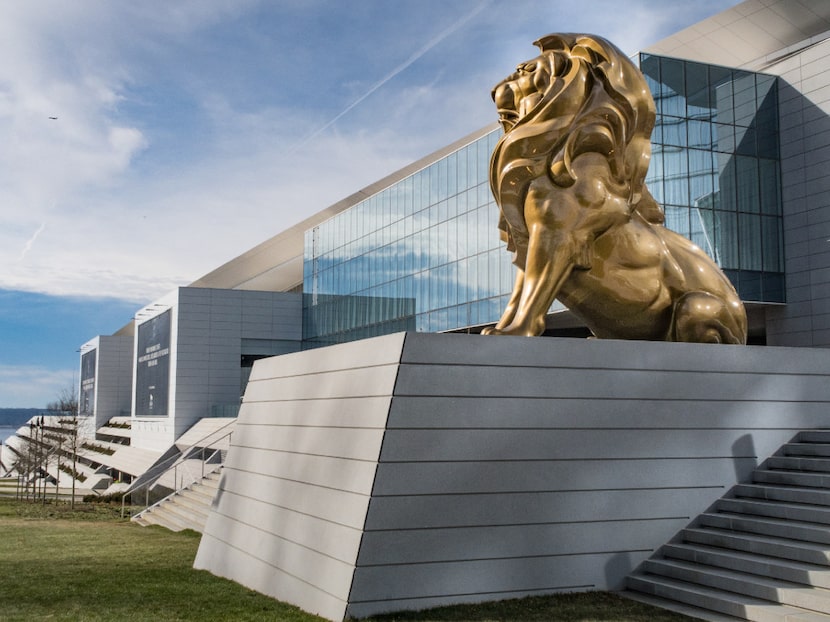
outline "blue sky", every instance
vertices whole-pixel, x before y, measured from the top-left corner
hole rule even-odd
[[[0,2],[0,407],[42,407],[77,378],[79,346],[97,334],[110,334],[125,325],[137,309],[178,286],[184,286],[255,245],[386,174],[496,120],[489,89],[522,60],[534,56],[532,41],[552,31],[600,33],[629,54],[736,3],[732,0],[566,0],[99,0]]]

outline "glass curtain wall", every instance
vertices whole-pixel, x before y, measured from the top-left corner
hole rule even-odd
[[[652,158],[647,182],[652,193],[666,212],[666,226],[690,238],[714,258],[735,285],[743,300],[750,301],[784,302],[782,213],[781,208],[776,77],[768,75],[643,54],[640,58],[640,65],[655,99],[657,119],[652,139]]]
[[[305,233],[304,264],[304,341],[309,347],[349,341],[403,330],[433,332],[462,329],[497,322],[512,289],[515,271],[497,231],[498,211],[488,184],[489,159],[502,130],[495,130]],[[744,300],[783,302],[783,255],[775,77],[644,54],[639,60],[657,105],[651,165],[647,179],[651,192],[666,211],[666,226],[693,240],[722,266]]]
[[[305,233],[304,284],[304,340],[314,345],[342,342],[403,330],[437,332],[496,322],[512,288],[515,271],[497,233],[498,209],[492,197],[488,183],[489,159],[502,131],[491,132]]]

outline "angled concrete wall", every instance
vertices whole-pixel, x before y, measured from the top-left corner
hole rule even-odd
[[[830,426],[830,351],[589,340],[504,338],[461,335],[405,334],[258,361],[238,421],[243,432],[234,436],[226,471],[195,564],[333,620],[389,611],[561,591],[620,588],[626,574],[800,429]]]
[[[218,494],[204,532],[195,566],[235,580],[259,591],[334,620],[344,618],[394,385],[404,338],[401,334],[311,352],[291,354],[255,362],[232,440]]]

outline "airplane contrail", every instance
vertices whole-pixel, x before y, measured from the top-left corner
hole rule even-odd
[[[27,241],[22,250],[18,259],[18,262],[22,262],[26,255],[31,249],[35,241],[39,235],[43,232],[46,227],[46,223],[42,223],[38,229],[34,233]]]
[[[389,81],[398,75],[446,38],[461,28],[474,17],[490,5],[490,1],[480,3],[475,9],[438,34],[391,72],[373,85],[357,99],[326,123],[297,143],[288,148],[288,152],[301,147],[330,127],[346,114]]]

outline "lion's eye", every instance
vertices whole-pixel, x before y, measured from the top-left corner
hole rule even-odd
[[[524,63],[519,67],[519,71],[523,73],[532,73],[536,71],[538,65],[536,61],[531,61]]]

